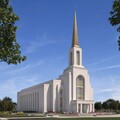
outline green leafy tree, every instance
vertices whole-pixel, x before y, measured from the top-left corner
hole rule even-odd
[[[2,102],[1,100],[2,111],[12,111],[14,107],[14,105],[11,98],[7,97],[3,98]]]
[[[111,104],[113,110],[118,110],[119,108],[119,101],[113,101]]]
[[[101,102],[96,102],[95,105],[95,110],[101,110],[102,109],[102,105]]]
[[[118,105],[118,110],[120,110],[120,101]]]
[[[114,26],[118,25],[117,32],[120,32],[120,0],[114,0],[112,7],[112,11],[110,12],[110,16],[109,20],[111,25]],[[119,35],[118,41],[119,51],[120,49],[120,37]]]
[[[119,104],[120,104],[118,100],[110,99],[107,100],[102,103],[102,107],[105,111],[106,110],[114,111],[119,109]]]
[[[0,111],[4,110],[2,108],[2,101],[0,99]]]
[[[25,60],[26,60],[26,56],[21,56],[20,45],[17,43],[16,38],[16,34],[17,26],[15,26],[15,22],[20,19],[19,18],[13,11],[13,9],[9,2],[11,1],[9,0],[0,0],[0,59],[1,63],[3,61],[9,64],[16,64],[20,63]]]
[[[13,111],[17,111],[17,103],[15,102],[13,102]]]
[[[115,100],[111,99],[109,99],[106,101],[108,105],[108,109],[111,110],[113,110],[113,107],[115,104],[116,103]]]
[[[109,106],[107,102],[105,100],[102,104],[102,108],[105,110],[108,110],[109,108]]]
[[[96,102],[95,105],[95,109],[98,110],[112,111],[115,111],[120,110],[120,101],[112,99],[108,99],[102,103],[100,102]]]

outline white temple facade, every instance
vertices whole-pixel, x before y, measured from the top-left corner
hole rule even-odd
[[[82,64],[82,50],[79,46],[78,41],[78,32],[77,27],[76,12],[74,16],[73,35],[72,42],[72,46],[69,51],[69,63],[68,67],[64,70],[63,74],[61,75],[56,79],[51,80],[34,86],[24,89],[17,93],[17,110],[20,111],[29,111],[44,112],[48,112],[50,111],[55,112],[59,112],[63,111],[64,112],[83,113],[87,113],[94,112],[94,106],[93,93],[93,89],[91,86],[89,75],[87,70]]]

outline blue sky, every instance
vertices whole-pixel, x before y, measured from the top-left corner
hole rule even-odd
[[[118,34],[116,31],[116,27],[113,27],[109,24],[108,19],[112,4],[113,0],[10,0],[16,14],[19,15],[20,19],[16,24],[18,25],[17,36],[17,40],[21,46],[22,55],[26,55],[28,59],[24,62],[18,65],[8,65],[2,61],[0,64],[0,99],[6,96],[11,97],[15,102],[17,98],[17,92],[27,87],[50,80],[59,76],[68,65],[68,51],[71,46],[74,11],[74,7],[76,7],[79,37],[79,44],[83,51],[83,65],[88,69],[91,80],[91,83],[94,90],[94,97],[95,101],[102,101],[107,99],[112,98],[120,100],[120,53],[118,50],[117,41]]]

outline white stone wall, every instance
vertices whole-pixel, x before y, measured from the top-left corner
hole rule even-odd
[[[71,74],[73,75],[72,78],[72,89],[73,89],[72,93],[73,91],[72,100],[76,100],[76,78],[80,75],[82,75],[85,79],[85,100],[93,100],[93,90],[91,86],[88,73],[86,69],[77,67],[75,67],[71,68],[73,69],[69,68],[73,73]]]
[[[21,90],[22,91],[18,92],[17,97],[17,110],[20,111],[30,111],[45,112],[52,111],[56,112],[54,111],[59,111],[60,107],[59,106],[59,92],[61,80],[52,80],[47,82],[46,82],[29,88]]]
[[[23,91],[18,92],[17,97],[18,95],[17,103],[18,103],[17,107],[18,111],[38,111],[41,109],[39,109],[41,104],[43,100],[42,99],[44,99],[39,97],[41,96],[43,92],[43,88],[42,85],[36,85],[38,86],[31,87],[27,89],[21,90]],[[39,99],[41,99],[41,100],[40,102]],[[42,105],[41,107],[43,107]]]
[[[68,111],[69,113],[70,109],[71,95],[71,75],[72,77],[71,72],[63,72],[65,73],[58,78],[62,80],[61,86],[62,84],[63,92],[63,110],[64,112]]]

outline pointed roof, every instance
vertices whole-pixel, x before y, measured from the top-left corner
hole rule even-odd
[[[77,23],[76,12],[75,10],[74,17],[74,21],[73,30],[72,43],[72,47],[79,47],[78,38],[78,34]]]

